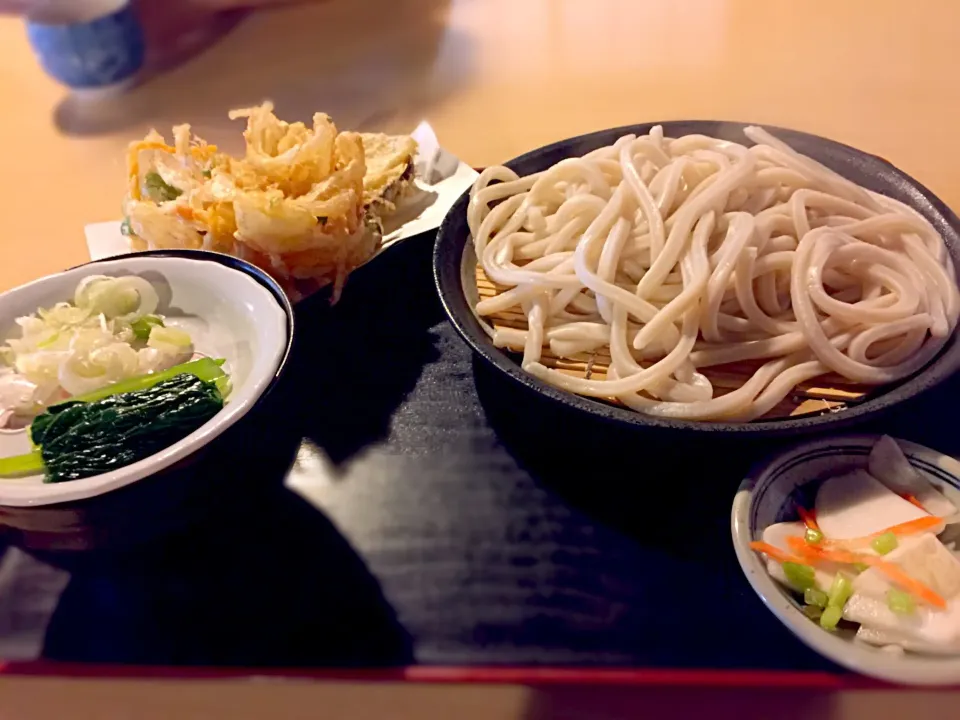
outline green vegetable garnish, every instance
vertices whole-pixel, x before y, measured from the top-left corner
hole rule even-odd
[[[223,399],[215,383],[204,381],[191,374],[184,373],[143,390],[112,395],[94,402],[69,401],[53,406],[34,420],[31,426],[32,440],[38,445],[47,471],[45,482],[61,482],[89,477],[127,466],[173,444],[200,427],[223,408]]]
[[[213,380],[221,394],[224,398],[228,397],[232,390],[232,385],[229,375],[224,374]]]
[[[782,567],[788,581],[797,591],[803,592],[808,588],[814,587],[815,581],[814,570],[811,566],[790,562],[784,562]]]
[[[212,177],[212,171],[209,169],[205,169],[202,171],[202,175],[204,178],[208,178],[208,179]]]
[[[157,326],[152,328],[149,336],[148,347],[165,348],[178,352],[184,352],[188,351],[192,344],[189,334],[184,331],[173,327]]]
[[[144,182],[147,193],[151,199],[158,203],[175,200],[181,195],[183,191],[165,182],[161,176],[156,172],[148,172],[144,178]]]
[[[898,547],[898,541],[896,535],[890,531],[875,538],[871,541],[871,547],[880,555],[885,555],[892,551]]]
[[[862,563],[855,563],[852,567],[859,573],[864,572],[869,569],[869,565]]]
[[[820,607],[815,605],[808,605],[803,606],[802,611],[805,616],[814,621],[816,621],[820,619],[824,610]]]
[[[37,433],[43,436],[45,424],[50,423],[50,417],[58,415],[65,410],[80,404],[93,404],[117,395],[128,395],[147,390],[177,378],[195,378],[213,387],[219,395],[221,405],[231,388],[230,377],[220,368],[225,361],[202,358],[160,372],[129,379],[51,406],[41,415],[36,418],[30,428],[31,438],[35,445],[42,445]],[[39,449],[28,454],[0,459],[0,478],[8,478],[40,473],[45,469],[44,461],[45,457]],[[170,445],[177,440],[169,440]]]
[[[130,222],[129,217],[125,217],[121,224],[121,232],[123,235],[128,237],[134,235]]]
[[[908,593],[891,587],[887,594],[887,603],[890,610],[898,614],[905,615],[913,614],[916,610],[916,604],[914,598]]]
[[[136,311],[140,305],[141,301],[140,295],[136,289],[119,280],[103,280],[91,284],[82,296],[76,298],[77,302],[77,308],[86,314],[102,314],[108,319],[119,317]]]
[[[0,477],[19,477],[19,476],[36,474],[44,470],[44,463],[39,449],[27,454],[5,458],[0,458]]]
[[[144,341],[149,338],[151,330],[157,326],[164,327],[162,318],[156,315],[146,315],[130,324],[136,338]]]
[[[824,536],[822,532],[813,528],[807,528],[805,532],[804,539],[807,544],[816,545],[822,543]]]
[[[836,629],[837,625],[842,617],[842,611],[840,607],[829,606],[823,610],[820,619],[820,626],[826,630],[833,631]]]
[[[203,358],[172,367],[167,370],[124,380],[94,391],[74,397],[56,405],[52,405],[47,411],[54,409],[59,405],[78,402],[93,402],[112,395],[147,389],[159,383],[184,373],[193,375],[201,380],[208,381],[214,381],[226,375],[221,367],[225,360],[215,360],[208,358]]]
[[[804,592],[804,602],[808,605],[816,606],[820,608],[826,607],[828,602],[828,597],[826,593],[814,587],[809,587]]]
[[[842,609],[847,601],[853,593],[852,583],[849,577],[842,572],[838,572],[835,576],[828,594],[828,607]]]

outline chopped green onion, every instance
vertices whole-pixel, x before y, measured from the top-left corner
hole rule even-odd
[[[819,606],[807,604],[802,609],[803,614],[810,619],[814,621],[819,620],[824,610]]]
[[[29,453],[22,455],[4,458],[0,458],[0,477],[4,478],[15,477],[40,473],[44,471],[44,465],[40,450],[36,449]]]
[[[871,541],[871,547],[880,555],[885,555],[896,549],[898,546],[898,541],[896,535],[890,531],[875,538]]]
[[[813,528],[807,528],[804,537],[806,544],[815,545],[822,543],[824,536],[821,531]]]
[[[220,393],[222,398],[226,399],[232,390],[232,383],[229,375],[224,374],[221,376],[216,378],[214,381]]]
[[[839,571],[834,578],[834,579],[828,594],[828,607],[832,607],[842,609],[847,601],[853,593],[852,583],[849,577]]]
[[[212,171],[209,169],[205,169],[203,170],[202,171],[202,175],[204,178],[208,178],[208,179],[212,177]]]
[[[809,587],[804,592],[804,602],[808,605],[816,606],[820,608],[826,607],[828,602],[828,595],[824,592],[814,587]]]
[[[167,327],[161,324],[156,324],[151,328],[149,336],[148,346],[162,349],[185,348],[189,348],[192,343],[190,336],[187,332],[173,327]]]
[[[784,562],[782,567],[788,581],[797,591],[803,592],[808,588],[814,587],[815,581],[814,569],[810,566],[791,562]]]
[[[148,340],[151,330],[156,326],[163,327],[163,321],[161,317],[156,315],[146,315],[130,324],[136,338],[142,340]]]
[[[854,563],[853,568],[859,573],[864,572],[869,569],[869,565],[862,563]]]
[[[829,606],[823,610],[820,619],[820,626],[826,630],[833,631],[836,629],[837,625],[842,617],[842,612],[841,608],[833,606]]]
[[[102,314],[109,319],[135,312],[140,305],[141,299],[137,289],[118,279],[107,278],[102,280],[98,280],[88,285],[84,292],[78,293],[75,299],[78,307],[92,314]]]
[[[906,615],[913,614],[916,610],[916,604],[914,598],[908,593],[891,587],[887,594],[887,604],[890,610],[897,614]]]
[[[130,221],[129,217],[125,217],[121,224],[121,232],[123,235],[128,237],[134,234]]]

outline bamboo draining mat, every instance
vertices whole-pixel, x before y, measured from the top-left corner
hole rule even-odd
[[[798,386],[794,391],[762,418],[770,419],[839,410],[849,403],[854,403],[864,397],[868,389],[863,386],[853,385],[834,375],[826,375]],[[544,347],[541,362],[546,366],[574,376],[604,379],[610,363],[610,356],[607,347],[590,354],[582,354],[573,358],[558,358],[548,347]],[[702,370],[714,386],[715,394],[719,396],[738,388],[751,376],[758,364],[737,363],[706,368]],[[485,318],[496,327],[527,329],[526,316],[517,309],[495,314]],[[508,289],[489,280],[479,263],[476,268],[476,282],[480,300],[493,297]]]

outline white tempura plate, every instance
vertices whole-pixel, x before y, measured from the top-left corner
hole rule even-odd
[[[80,500],[120,488],[175,464],[213,440],[244,416],[273,382],[288,351],[292,324],[288,309],[264,283],[260,272],[246,273],[242,262],[231,259],[232,267],[214,259],[212,253],[185,253],[171,254],[144,254],[82,266],[32,282],[0,295],[0,340],[19,334],[14,319],[58,302],[70,300],[79,281],[90,275],[138,275],[150,281],[161,296],[158,312],[168,318],[168,324],[188,330],[199,353],[226,360],[224,367],[231,377],[232,390],[224,409],[196,431],[158,453],[123,468],[89,478],[58,483],[45,483],[43,474],[14,479],[0,479],[0,506],[36,506]],[[30,452],[31,443],[26,429],[17,431],[0,430],[0,458]]]

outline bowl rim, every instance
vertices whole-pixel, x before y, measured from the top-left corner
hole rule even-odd
[[[888,412],[899,403],[916,397],[942,382],[960,368],[960,347],[951,353],[952,345],[948,345],[925,367],[888,390],[838,412],[802,415],[798,417],[749,422],[709,422],[660,418],[561,390],[525,372],[511,356],[494,346],[474,315],[465,296],[461,273],[464,259],[472,250],[468,232],[457,232],[458,227],[464,228],[470,189],[464,192],[447,213],[438,231],[433,254],[434,283],[446,316],[460,336],[478,356],[520,385],[558,404],[584,412],[602,421],[654,430],[679,430],[701,434],[735,434],[742,437],[776,437],[810,434],[827,429],[837,431]],[[788,142],[795,138],[822,144],[825,150],[864,159],[904,183],[912,195],[922,201],[959,235],[960,219],[932,192],[916,180],[881,157],[814,134],[766,124],[734,121],[699,120],[670,120],[627,125],[593,132],[555,142],[527,152],[504,163],[511,169],[576,144],[599,144],[628,133],[646,132],[655,125],[661,125],[666,133],[679,124],[691,128],[686,131],[708,133],[717,126],[741,129],[756,124]],[[953,249],[948,244],[948,252],[954,256],[956,269],[960,272],[960,247]],[[936,368],[938,378],[928,386],[920,381]],[[960,342],[956,330],[952,343]]]
[[[264,399],[277,384],[285,368],[293,346],[295,320],[292,306],[282,289],[269,275],[246,261],[217,253],[199,250],[147,250],[87,262],[34,280],[0,294],[0,299],[10,293],[21,291],[26,288],[44,284],[74,271],[102,264],[121,263],[136,259],[164,261],[168,259],[215,263],[228,272],[237,272],[264,291],[276,305],[278,314],[284,318],[284,326],[281,331],[282,342],[270,353],[267,362],[271,368],[260,377],[253,379],[253,391],[245,401],[232,407],[228,405],[219,413],[187,436],[160,451],[127,466],[79,480],[40,486],[51,489],[38,495],[4,496],[0,502],[0,506],[15,507],[41,507],[86,500],[126,486],[157,473],[191,456],[238,422]],[[99,483],[85,483],[99,479]]]
[[[732,505],[730,522],[731,536],[737,560],[748,583],[763,603],[792,634],[811,649],[848,670],[896,684],[939,686],[960,684],[960,656],[928,656],[910,653],[889,654],[880,649],[858,644],[827,632],[804,616],[789,598],[785,590],[771,578],[760,558],[748,545],[753,539],[751,524],[754,490],[774,471],[789,462],[794,462],[813,451],[831,448],[871,448],[880,438],[881,434],[848,434],[805,441],[771,455],[754,465],[740,484]],[[953,480],[952,484],[960,491],[960,464],[954,458],[917,443],[895,438],[908,456],[927,457]],[[942,467],[941,461],[954,466],[953,471]]]

